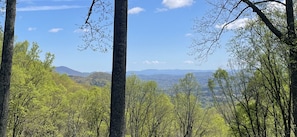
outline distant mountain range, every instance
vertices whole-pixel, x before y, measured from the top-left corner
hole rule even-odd
[[[128,75],[134,74],[139,75],[160,75],[158,74],[167,75],[181,75],[183,76],[188,73],[202,73],[215,72],[212,70],[189,70],[173,69],[167,69],[163,70],[153,69],[146,69],[148,70],[136,71],[128,71],[127,74]]]
[[[213,70],[190,70],[172,69],[166,69],[162,70],[154,69],[146,69],[148,70],[134,71],[127,71],[126,74],[129,75],[134,75],[132,74],[139,75],[181,75],[183,76],[188,73],[212,73],[215,71]],[[86,72],[80,72],[64,66],[59,66],[55,68],[55,71],[61,74],[66,74],[72,76],[79,76],[86,77],[92,73]],[[105,73],[107,73],[106,71]]]
[[[207,105],[207,102],[212,102],[212,98],[211,93],[208,89],[208,79],[211,78],[214,72],[213,70],[177,70],[179,69],[173,70],[163,70],[147,69],[149,70],[137,71],[129,71],[127,72],[127,76],[132,75],[137,75],[141,80],[148,81],[153,81],[157,82],[158,86],[166,93],[168,94],[172,94],[171,88],[176,84],[178,83],[180,79],[185,77],[184,76],[188,73],[193,73],[196,77],[199,84],[201,88],[201,97],[202,105],[205,106]],[[101,72],[96,72],[88,73],[80,72],[64,66],[60,66],[55,68],[55,71],[61,74],[66,74],[71,78],[78,83],[86,85],[101,86],[103,86],[110,82],[111,82],[111,73]]]
[[[202,88],[202,90],[206,90],[207,86],[208,80],[212,75],[214,71],[212,70],[183,70],[177,69],[167,70],[147,69],[149,70],[135,71],[129,71],[128,70],[127,75],[136,75],[141,79],[147,81],[151,80],[157,82],[160,88],[165,89],[169,89],[188,73],[194,73],[198,81]],[[111,75],[110,73],[102,72],[98,72],[88,73],[80,72],[64,66],[60,66],[55,68],[55,71],[61,74],[66,74],[68,75],[79,83],[90,83],[90,85],[93,85],[102,86],[102,83],[105,83],[111,79]],[[93,83],[101,83],[99,84],[91,84]]]

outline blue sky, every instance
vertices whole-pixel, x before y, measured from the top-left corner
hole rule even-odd
[[[219,67],[226,67],[228,56],[224,48],[219,49],[204,62],[200,62],[193,56],[189,56],[190,48],[192,41],[192,29],[195,18],[201,18],[208,10],[209,6],[202,0],[129,0],[128,35],[128,43],[127,70],[162,69],[187,69],[204,70],[209,69],[213,70]],[[84,72],[103,71],[111,72],[112,65],[112,51],[110,50],[106,53],[99,52],[89,49],[80,51],[78,46],[84,44],[80,37],[82,32],[79,30],[79,26],[84,23],[91,0],[18,0],[16,24],[16,41],[22,41],[27,40],[30,42],[37,42],[43,53],[48,52],[55,54],[54,66],[66,66],[76,70]]]

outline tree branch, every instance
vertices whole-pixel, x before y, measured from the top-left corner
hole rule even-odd
[[[97,0],[93,0],[91,5],[89,9],[89,11],[87,17],[85,21],[85,24],[89,24],[89,22],[88,21],[92,13],[94,5],[96,1]]]
[[[256,13],[262,20],[269,29],[270,30],[280,39],[283,40],[283,35],[271,22],[261,10],[253,3],[249,0],[243,0],[243,2],[247,4],[247,5],[253,9],[253,12],[257,12]]]

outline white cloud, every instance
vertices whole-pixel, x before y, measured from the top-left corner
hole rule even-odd
[[[186,64],[194,64],[194,62],[190,60],[187,60],[183,62]]]
[[[73,0],[52,0],[57,2],[64,1],[75,1]]]
[[[72,32],[76,33],[84,33],[90,31],[87,29],[77,29]]]
[[[32,2],[32,0],[18,0],[18,2]]]
[[[192,37],[194,35],[192,33],[189,33],[185,34],[185,37]]]
[[[169,10],[166,8],[157,8],[156,10],[157,14],[159,12],[164,12]]]
[[[194,2],[194,0],[163,0],[162,3],[164,6],[170,9],[179,8],[187,6],[191,6]]]
[[[18,0],[18,2],[23,2],[31,4],[33,3],[33,0]]]
[[[30,31],[34,31],[38,28],[32,27],[30,27],[26,30]]]
[[[252,20],[248,18],[240,18],[242,19],[238,19],[231,23],[226,26],[224,25],[226,25],[226,23],[219,25],[214,26],[217,28],[223,28],[225,26],[225,28],[228,29],[236,29],[244,27],[247,25],[248,21]]]
[[[62,5],[60,6],[31,6],[19,8],[17,8],[17,11],[40,11],[55,10],[61,10],[70,9],[79,8],[83,8],[82,6],[72,5]]]
[[[128,10],[128,14],[137,14],[143,11],[144,11],[144,9],[140,7],[135,7],[133,8],[132,8]]]
[[[166,62],[163,62],[155,60],[153,61],[146,60],[142,62],[144,64],[151,65],[164,64]]]
[[[54,33],[56,33],[63,30],[63,28],[53,28],[49,30],[49,32]]]

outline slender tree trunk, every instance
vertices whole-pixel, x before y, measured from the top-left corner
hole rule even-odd
[[[114,26],[114,30],[113,51],[113,64],[112,75],[111,98],[111,103],[110,126],[110,137],[124,137],[125,133],[125,96],[126,74],[126,61],[127,39],[127,12],[128,0],[115,0]]]
[[[10,81],[11,76],[12,60],[13,54],[14,34],[14,30],[16,11],[16,0],[7,0],[6,3],[6,12],[5,23],[4,32],[3,47],[1,64],[0,73],[0,135],[1,137],[5,137],[6,135],[6,130],[8,118],[8,105],[9,101]]]
[[[290,95],[292,95],[292,99],[293,117],[293,124],[295,137],[297,137],[296,127],[297,125],[297,51],[295,27],[295,24],[294,19],[295,21],[293,6],[293,1],[291,0],[286,0],[286,14],[288,35],[288,39],[289,43],[291,43],[289,48],[290,53],[289,56],[290,62],[289,66],[290,74],[290,78],[291,82],[290,87]],[[291,130],[291,126],[289,126],[289,128],[287,132],[290,132],[288,133],[284,133],[289,137],[290,135]],[[291,125],[291,116],[289,116],[288,119],[288,125]],[[291,107],[291,106],[292,105],[288,106]]]
[[[291,49],[290,52],[290,64],[289,68],[291,72],[290,78],[291,80],[290,88],[290,92],[292,96],[292,101],[293,117],[293,124],[295,137],[297,137],[297,106],[297,61],[297,53],[296,49]],[[288,122],[291,122],[291,117],[289,116]],[[290,105],[289,107],[291,107]]]

